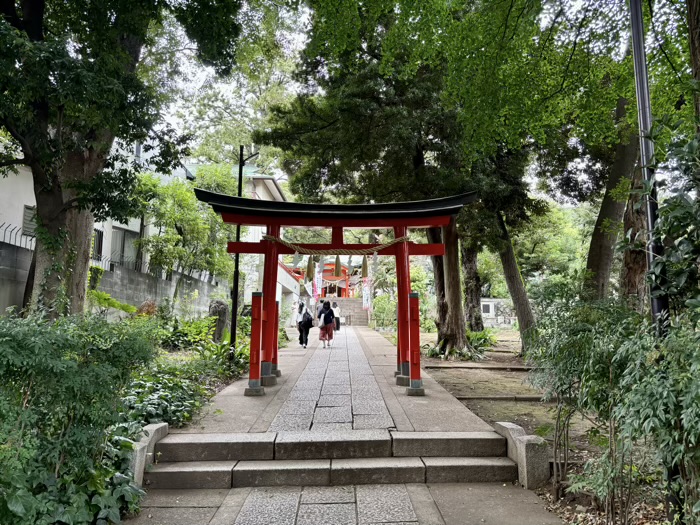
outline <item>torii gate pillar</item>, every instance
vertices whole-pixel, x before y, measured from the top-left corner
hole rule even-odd
[[[277,384],[277,376],[273,366],[276,351],[275,344],[277,338],[276,313],[276,294],[278,263],[278,245],[274,242],[264,241],[266,245],[264,260],[263,285],[263,300],[262,369],[262,386],[271,386]],[[267,225],[267,235],[278,237],[280,233],[280,225]]]
[[[408,300],[410,291],[410,270],[408,250],[405,241],[397,244],[396,251],[397,303],[397,369],[396,384],[400,386],[409,386],[410,382],[409,353],[409,304]],[[407,233],[407,228],[403,226],[394,227],[394,234],[396,238],[404,237]]]

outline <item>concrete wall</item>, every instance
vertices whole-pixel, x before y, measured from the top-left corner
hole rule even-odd
[[[99,289],[108,293],[117,300],[137,307],[147,300],[154,300],[160,305],[165,299],[172,300],[177,280],[181,274],[174,273],[172,281],[161,279],[149,274],[142,273],[120,266],[115,266],[113,271],[105,271],[102,278]],[[27,249],[0,242],[0,315],[9,307],[21,305],[29,267],[31,263],[32,251]],[[213,284],[185,277],[178,294],[179,304],[176,304],[176,310],[182,311],[183,302],[192,302],[192,308],[196,314],[207,314],[210,300],[220,298],[228,299],[230,293],[227,283]]]
[[[177,273],[173,274],[172,280],[167,280],[116,265],[113,271],[105,271],[100,284],[99,289],[110,294],[114,298],[121,302],[127,303],[137,307],[147,300],[153,300],[158,304],[162,304],[165,300],[172,301],[177,281],[181,275]],[[183,303],[191,303],[194,313],[202,315],[207,313],[210,301],[214,299],[223,299],[228,300],[230,293],[227,283],[212,284],[185,276],[176,299],[176,313],[183,313]]]

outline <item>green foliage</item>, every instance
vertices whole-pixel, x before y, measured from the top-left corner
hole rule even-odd
[[[391,295],[383,294],[375,298],[372,303],[372,319],[375,323],[375,327],[382,328],[396,328],[397,318],[397,302]]]
[[[181,350],[189,350],[203,346],[210,342],[215,328],[216,321],[216,317],[204,317],[187,320],[179,320],[176,318],[173,320],[172,329],[166,329],[160,342],[162,347],[168,350],[174,351]]]
[[[122,303],[115,299],[108,293],[94,289],[89,289],[87,292],[88,301],[92,304],[104,310],[113,309],[119,310],[129,314],[134,314],[137,310],[137,308],[126,303]]]
[[[178,428],[188,422],[216,392],[221,385],[247,371],[249,364],[249,347],[247,342],[240,343],[233,353],[227,341],[217,344],[207,340],[201,340],[186,351],[181,351],[176,353],[162,352],[154,362],[135,373],[124,397],[124,419],[145,424],[164,421]]]
[[[638,444],[650,438],[659,464],[679,466],[681,473],[677,482],[686,496],[688,516],[693,516],[691,509],[700,499],[700,477],[697,441],[700,432],[697,416],[700,412],[700,391],[695,377],[700,369],[700,337],[682,317],[668,325],[668,334],[659,340],[650,324],[639,314],[617,303],[593,303],[580,301],[569,286],[544,295],[538,300],[540,321],[528,358],[536,367],[531,376],[533,384],[544,390],[546,396],[556,400],[560,411],[565,414],[581,413],[597,424],[596,437],[607,448],[603,456],[587,466],[583,476],[576,478],[571,490],[590,490],[603,500],[624,500],[632,496],[626,491],[630,470],[640,461]]]
[[[194,271],[206,271],[226,279],[232,275],[233,263],[227,251],[227,243],[232,237],[232,228],[224,224],[220,216],[213,211],[210,206],[198,201],[194,193],[192,183],[177,178],[163,184],[155,175],[145,174],[140,176],[135,198],[143,203],[143,211],[157,231],[157,235],[149,236],[140,240],[140,245],[149,256],[151,266],[161,268],[169,272],[177,270],[187,275]],[[197,183],[198,187],[215,191],[224,189],[229,193],[235,181],[231,174],[210,170]]]
[[[284,326],[280,326],[278,330],[278,342],[280,347],[284,346],[291,341]]]
[[[88,290],[96,290],[99,285],[104,274],[104,269],[100,267],[94,266],[89,266],[88,285]]]
[[[143,493],[130,482],[126,466],[126,456],[137,433],[134,427],[120,425],[120,401],[118,393],[127,385],[132,370],[150,360],[154,349],[153,328],[148,320],[136,319],[114,324],[95,316],[62,318],[52,323],[36,315],[23,319],[8,316],[0,319],[0,410],[0,522],[18,524],[88,523],[118,521],[121,511],[134,508]]]
[[[497,340],[492,331],[488,329],[480,331],[473,331],[467,330],[467,339],[471,347],[475,350],[482,350],[493,347],[497,344]]]

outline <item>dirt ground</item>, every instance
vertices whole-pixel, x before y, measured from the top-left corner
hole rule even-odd
[[[429,369],[428,373],[446,389],[456,397],[479,397],[517,395],[538,395],[543,393],[528,383],[528,371],[460,368],[450,369]],[[512,422],[521,426],[530,434],[538,435],[552,442],[556,415],[553,404],[527,401],[472,399],[462,401],[470,410],[489,423],[500,421]],[[526,364],[519,355],[521,347],[519,333],[514,330],[494,330],[498,344],[486,352],[484,360],[477,362],[489,366],[498,365],[509,366]],[[572,459],[585,459],[596,447],[589,442],[587,431],[593,426],[586,420],[579,418],[572,422],[571,437],[574,450]],[[423,357],[423,367],[438,364],[446,364],[440,359]],[[436,334],[421,334],[422,344],[436,342]]]

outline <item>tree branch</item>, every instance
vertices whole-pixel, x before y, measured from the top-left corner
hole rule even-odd
[[[24,157],[20,159],[13,159],[4,161],[0,161],[0,167],[4,167],[16,165],[28,165],[30,160],[25,157]]]

